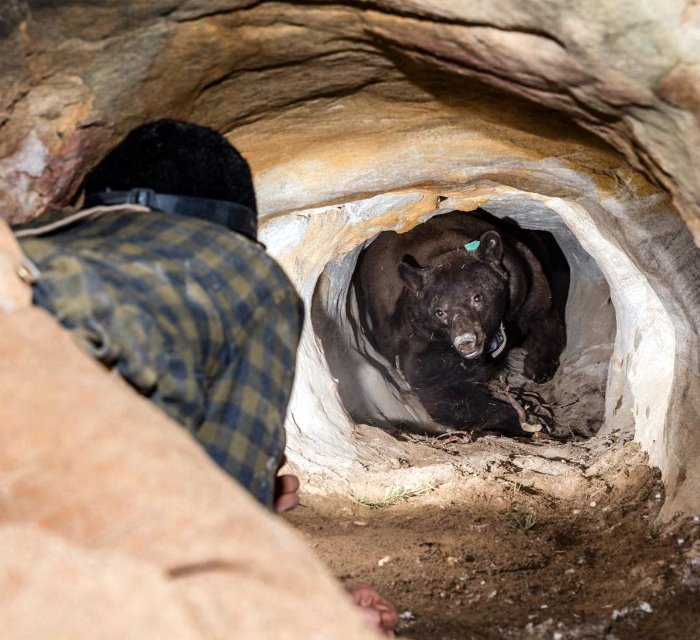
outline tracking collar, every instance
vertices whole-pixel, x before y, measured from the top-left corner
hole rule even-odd
[[[222,225],[257,242],[257,214],[247,206],[234,202],[157,193],[151,189],[136,188],[129,191],[107,191],[89,195],[84,203],[89,207],[105,205],[133,204],[146,206],[153,210],[205,220]]]
[[[499,329],[489,344],[486,351],[491,357],[495,359],[502,353],[506,346],[507,342],[507,338],[503,323],[501,322]]]

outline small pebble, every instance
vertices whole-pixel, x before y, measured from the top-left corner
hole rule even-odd
[[[547,609],[548,607],[548,605],[544,604],[546,605],[541,605],[541,607],[539,608],[543,609]]]
[[[564,635],[560,632],[555,632],[553,635],[553,640],[563,640]]]
[[[640,609],[646,613],[650,613],[653,611],[651,606],[646,602],[642,602],[640,605]]]
[[[403,620],[415,620],[415,615],[409,610],[407,610],[399,614],[399,618]]]
[[[497,594],[498,593],[497,590],[494,590],[494,591],[490,593],[488,597],[489,599],[493,599]]]
[[[700,524],[700,516],[694,516],[692,520],[693,524]]]
[[[454,565],[458,563],[458,559],[455,557],[454,557],[451,556],[446,558],[446,562],[451,565]]]
[[[389,555],[385,556],[378,561],[378,566],[382,567],[383,566],[391,561],[391,556],[387,556]]]
[[[655,498],[658,502],[658,500],[661,500],[661,493],[657,493],[655,494]]]
[[[594,501],[593,500],[590,504],[590,507],[596,507],[597,505],[598,504]]]
[[[574,509],[572,512],[573,515],[577,515],[580,514],[580,510],[578,509]]]
[[[354,521],[353,524],[357,526],[361,526],[362,527],[367,526],[368,523],[364,521]]]
[[[684,539],[678,539],[677,542],[679,546],[683,545],[685,541]]]

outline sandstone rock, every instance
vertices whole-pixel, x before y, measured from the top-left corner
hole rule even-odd
[[[246,492],[221,472],[184,430],[82,352],[72,338],[41,310],[29,308],[0,314],[0,532],[0,607],[3,613],[3,638],[88,638],[98,630],[103,637],[198,638],[234,636],[244,638],[350,638],[373,637],[337,585],[293,531],[280,520],[259,507]]]
[[[0,528],[0,539],[2,546],[2,566],[0,570],[0,609],[3,615],[3,634],[10,639],[48,638],[72,640],[93,638],[97,632],[103,638],[117,639],[146,637],[191,640],[201,637],[173,583],[159,568],[120,554],[91,551],[49,533],[39,527],[2,524]]]

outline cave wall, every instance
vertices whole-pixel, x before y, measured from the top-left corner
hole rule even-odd
[[[699,429],[698,256],[692,240],[700,241],[700,9],[695,2],[518,2],[435,3],[430,0],[284,3],[225,0],[86,1],[16,0],[0,8],[0,202],[5,218],[18,221],[72,201],[85,171],[131,127],[156,117],[185,117],[227,133],[250,160],[256,179],[265,239],[311,304],[318,279],[330,261],[350,252],[384,228],[406,229],[438,211],[441,197],[466,208],[504,197],[535,201],[561,217],[607,278],[617,317],[617,330],[608,383],[606,429],[633,422],[637,437],[663,472],[669,492],[666,510],[700,509]],[[347,476],[365,453],[356,440],[316,336],[308,324],[301,347],[299,376],[290,418],[290,443],[299,463]]]
[[[340,95],[369,84],[388,81],[399,67],[418,62],[432,69],[431,74],[455,73],[466,81],[478,80],[564,112],[611,144],[635,167],[671,192],[677,209],[698,238],[700,202],[699,122],[700,114],[700,9],[696,2],[626,1],[613,6],[605,1],[557,3],[544,1],[502,0],[494,2],[438,3],[427,0],[363,0],[356,2],[259,3],[254,0],[126,0],[13,0],[0,12],[1,68],[5,81],[0,98],[5,126],[2,157],[18,151],[30,130],[35,129],[51,164],[60,156],[70,170],[94,162],[97,153],[129,126],[165,113],[205,121],[222,131],[316,97]],[[76,185],[68,179],[39,180],[48,168],[37,165],[28,169],[29,182],[43,185],[33,203],[40,206],[48,198],[65,197]]]

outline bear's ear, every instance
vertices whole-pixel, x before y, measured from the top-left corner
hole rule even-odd
[[[398,275],[408,289],[416,292],[420,291],[424,284],[428,269],[412,265],[405,261],[403,261],[398,264]]]
[[[503,254],[503,247],[500,235],[495,230],[488,230],[480,236],[480,244],[477,250],[477,257],[482,260],[495,266],[500,265]]]

